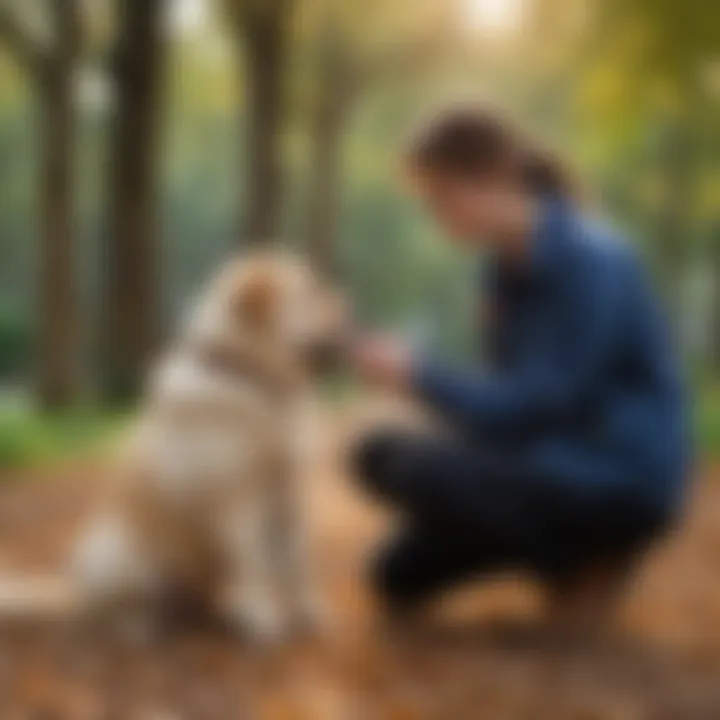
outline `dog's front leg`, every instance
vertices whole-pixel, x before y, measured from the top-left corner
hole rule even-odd
[[[270,519],[269,509],[260,498],[252,500],[245,498],[236,509],[227,514],[224,523],[224,541],[229,565],[228,592],[228,608],[231,621],[240,630],[263,642],[272,642],[281,639],[286,629],[285,613],[278,599],[274,573],[272,553],[268,551],[268,523]]]
[[[315,629],[326,624],[327,612],[321,600],[311,544],[311,540],[306,493],[302,492],[299,478],[288,478],[289,482],[284,485],[283,491],[276,500],[281,507],[276,507],[275,525],[276,529],[274,548],[277,561],[276,569],[279,585],[283,590],[283,596],[293,628],[301,630]]]
[[[137,528],[125,517],[112,515],[97,517],[81,534],[71,555],[69,571],[80,595],[84,620],[94,620],[94,627],[117,631],[120,637],[130,640],[144,640],[150,638],[157,629],[153,612],[153,600],[161,583],[161,572],[159,567],[143,549],[138,536]]]

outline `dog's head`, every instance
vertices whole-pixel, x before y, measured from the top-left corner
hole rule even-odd
[[[307,264],[289,253],[267,252],[236,261],[226,270],[219,285],[220,299],[225,308],[232,332],[246,341],[261,346],[304,372],[316,375],[329,369],[341,355],[347,334],[348,320],[347,304],[341,294],[327,282],[320,279]]]

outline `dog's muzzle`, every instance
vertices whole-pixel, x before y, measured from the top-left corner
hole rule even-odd
[[[328,374],[337,371],[341,366],[346,355],[347,345],[342,337],[324,339],[311,344],[306,348],[304,360],[307,368],[315,375],[319,375]]]

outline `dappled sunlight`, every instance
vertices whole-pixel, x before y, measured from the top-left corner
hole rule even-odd
[[[497,33],[502,34],[509,34],[518,29],[526,18],[529,13],[532,0],[465,0],[466,4],[465,13],[470,24],[473,29],[483,34]]]

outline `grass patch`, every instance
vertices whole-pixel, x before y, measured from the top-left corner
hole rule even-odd
[[[695,409],[696,423],[696,435],[698,450],[701,455],[720,460],[720,383],[702,384],[696,394],[696,405]]]
[[[125,416],[97,410],[76,410],[66,413],[47,415],[25,408],[0,408],[0,468],[14,468],[47,463],[71,457],[90,455],[122,427]]]

